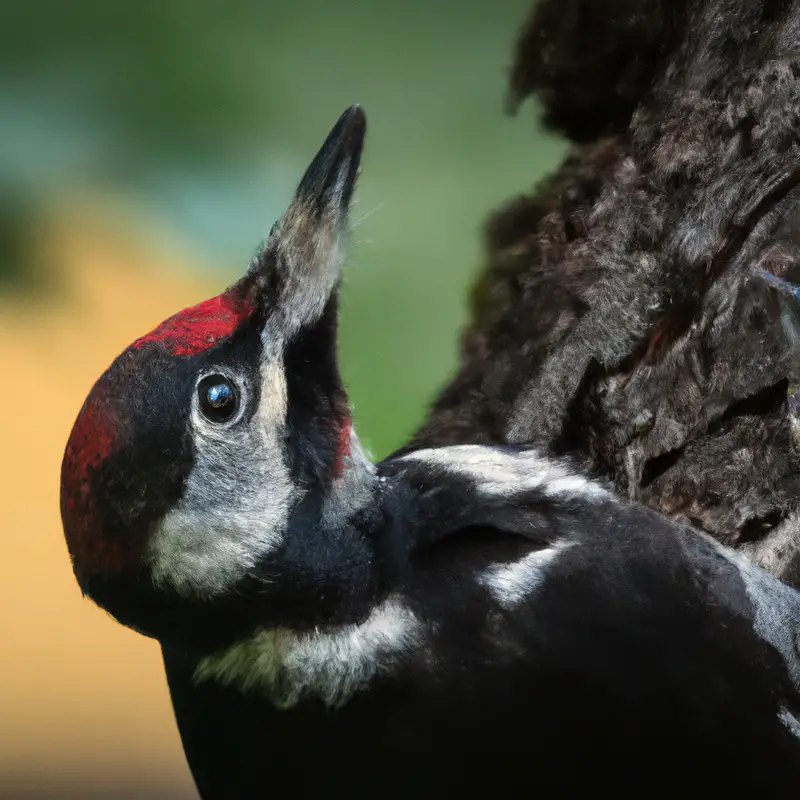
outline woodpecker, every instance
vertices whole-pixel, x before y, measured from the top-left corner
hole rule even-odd
[[[283,789],[304,797],[323,790],[359,795],[390,792],[493,791],[501,796],[535,789],[651,791],[694,783],[753,784],[773,795],[800,789],[800,594],[712,539],[627,500],[560,460],[525,446],[458,445],[415,451],[372,464],[355,433],[337,360],[337,302],[352,198],[366,131],[365,112],[354,105],[336,123],[244,277],[213,299],[180,312],[129,346],[97,381],[80,411],[64,452],[61,489],[62,526],[81,591],[123,624],[159,641],[185,754],[203,799],[263,798]]]

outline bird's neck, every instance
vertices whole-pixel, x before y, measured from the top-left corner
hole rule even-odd
[[[293,509],[280,566],[285,580],[264,586],[267,603],[252,599],[263,613],[254,628],[227,646],[197,653],[190,659],[192,684],[208,683],[256,693],[272,705],[286,709],[310,696],[333,708],[344,704],[418,640],[420,623],[398,595],[416,530],[412,488],[402,476],[383,473],[367,459],[354,435],[344,467],[325,488],[311,486]]]
[[[273,562],[263,564],[261,577],[267,586],[278,584],[271,576],[281,574],[281,588],[270,592],[270,604],[265,623],[299,630],[354,623],[368,616],[373,608],[393,590],[404,569],[413,527],[412,505],[406,488],[381,475],[362,449],[355,434],[351,433],[348,449],[343,465],[324,486],[310,486],[298,500],[289,517],[284,547]]]

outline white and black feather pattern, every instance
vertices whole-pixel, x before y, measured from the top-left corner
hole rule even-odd
[[[256,775],[246,768],[256,749],[275,783],[307,791],[380,779],[402,753],[414,753],[413,766],[405,765],[396,777],[397,785],[419,792],[430,774],[462,790],[491,774],[498,789],[561,783],[565,787],[655,788],[686,780],[664,772],[671,765],[702,783],[721,771],[731,781],[762,779],[771,787],[800,787],[797,720],[800,709],[800,594],[719,544],[577,476],[572,484],[568,465],[513,448],[455,447],[412,454],[379,464],[383,503],[409,503],[409,524],[422,532],[390,597],[376,600],[361,622],[302,631],[268,630],[224,652],[198,660],[164,650],[183,738],[205,797],[221,796],[220,763],[240,764],[230,789],[239,798],[254,790]],[[346,760],[368,753],[354,777],[336,772],[298,774],[287,765],[302,750]],[[198,727],[188,721],[200,712],[213,722]]]

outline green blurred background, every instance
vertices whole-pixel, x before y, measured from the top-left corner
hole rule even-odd
[[[372,2],[317,0],[127,2],[0,0],[0,366],[15,388],[1,395],[5,458],[0,478],[7,550],[0,575],[0,640],[8,644],[0,671],[0,795],[4,797],[120,797],[127,786],[131,796],[194,797],[172,725],[156,646],[115,625],[79,598],[57,522],[58,465],[71,422],[92,381],[118,351],[166,314],[218,291],[237,277],[289,199],[303,170],[343,108],[361,102],[368,115],[367,149],[353,217],[361,220],[353,236],[342,299],[341,360],[361,438],[376,458],[386,455],[414,429],[456,364],[459,329],[466,319],[467,289],[481,266],[481,228],[487,213],[549,172],[565,153],[565,143],[542,132],[528,106],[517,119],[503,115],[505,80],[517,31],[530,8],[529,0]]]

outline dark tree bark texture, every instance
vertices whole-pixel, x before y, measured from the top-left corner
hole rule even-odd
[[[800,585],[800,449],[792,407],[796,365],[793,318],[782,295],[755,273],[757,267],[800,283],[800,3],[786,0],[540,0],[519,36],[508,98],[513,108],[535,93],[544,106],[546,123],[575,142],[574,151],[552,178],[494,213],[487,224],[485,269],[473,293],[471,322],[464,333],[460,366],[407,448],[451,443],[525,443],[578,460],[586,471],[612,482],[620,493],[682,520],[735,547],[791,584]]]

